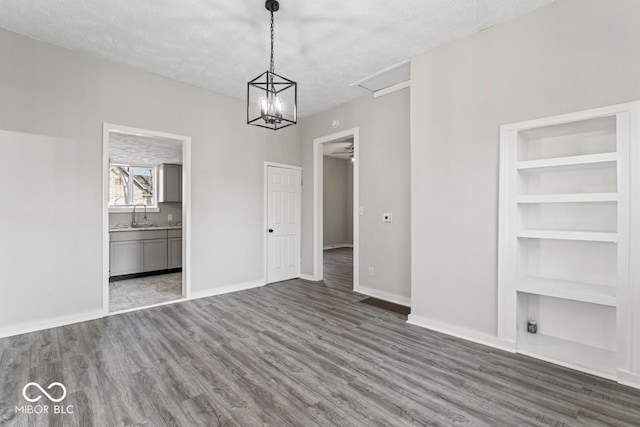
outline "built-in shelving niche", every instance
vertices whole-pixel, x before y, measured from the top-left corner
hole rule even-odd
[[[628,301],[623,296],[629,295],[629,174],[631,138],[638,119],[638,102],[504,126],[501,130],[501,176],[499,274],[499,337],[514,344],[517,352],[607,378],[616,379],[620,370],[628,371],[635,354],[631,350],[620,353],[621,347],[633,350]],[[527,333],[527,320],[532,317],[537,319],[538,333]]]

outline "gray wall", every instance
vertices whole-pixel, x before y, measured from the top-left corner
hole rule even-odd
[[[328,156],[323,156],[323,247],[348,244],[353,244],[353,167],[351,161],[336,158]]]
[[[640,99],[640,27],[637,21],[640,14],[640,2],[633,0],[559,0],[538,10],[417,57],[412,62],[411,114],[412,224],[412,313],[440,323],[495,336],[497,332],[497,274],[499,125],[577,111]]]
[[[148,212],[147,217],[148,221],[154,224],[170,224],[182,222],[182,203],[158,203],[159,212]],[[131,223],[132,217],[132,213],[109,213],[109,225],[127,225]],[[139,223],[142,221],[144,214],[144,208],[138,207],[136,211],[136,219]],[[168,221],[168,214],[172,214],[172,220]]]
[[[54,235],[46,234],[46,245],[60,239],[71,243],[83,256],[71,262],[52,248],[47,261],[14,253],[7,255],[25,271],[40,270],[49,280],[41,281],[18,272],[8,275],[3,273],[2,290],[9,286],[16,290],[11,298],[0,298],[0,335],[31,326],[50,325],[57,319],[73,319],[102,310],[102,126],[105,122],[183,135],[192,136],[192,239],[189,243],[192,255],[192,291],[201,294],[229,285],[263,282],[263,164],[264,160],[295,165],[300,165],[299,127],[274,132],[246,125],[245,101],[232,99],[152,74],[39,42],[4,30],[0,32],[0,71],[0,129],[31,134],[46,135],[80,144],[82,155],[73,174],[84,184],[75,193],[66,192],[64,200],[82,215],[77,232],[67,233],[63,227]],[[2,213],[3,247],[24,247],[24,241],[39,239],[24,213],[17,206]],[[49,150],[51,164],[67,165],[62,159],[68,155],[67,142],[49,146],[45,139],[40,143]],[[4,160],[27,157],[33,146],[13,146],[17,152],[8,152],[4,143],[1,148]],[[35,303],[26,288],[36,288],[48,296],[42,304]],[[64,175],[62,171],[40,177],[64,186]],[[59,218],[47,205],[42,205],[42,217]],[[10,168],[1,168],[0,182],[16,178],[6,176]],[[62,274],[73,270],[73,275]]]
[[[360,128],[360,207],[364,207],[364,215],[360,216],[360,281],[359,286],[372,289],[380,295],[389,295],[407,304],[410,296],[410,187],[409,90],[405,89],[382,97],[374,98],[370,95],[305,119],[301,125],[302,138],[303,192],[302,273],[313,275],[313,139],[325,136],[356,127]],[[394,222],[390,224],[382,223],[382,214],[386,212],[394,213]],[[341,122],[337,129],[331,128],[332,119],[337,119]],[[375,276],[367,275],[370,266],[375,268]]]

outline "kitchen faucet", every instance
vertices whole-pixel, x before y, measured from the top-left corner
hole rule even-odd
[[[134,204],[132,215],[131,227],[134,228],[138,225],[137,224],[135,220],[137,218],[135,217],[136,211],[136,207],[139,206],[143,206],[144,208],[144,218],[143,218],[146,223],[147,219],[147,209],[146,205],[140,204],[136,204],[135,206]]]

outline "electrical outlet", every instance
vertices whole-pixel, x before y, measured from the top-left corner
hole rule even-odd
[[[168,214],[167,216],[167,220],[170,221],[173,219],[173,215],[172,214]]]
[[[369,276],[374,276],[374,269],[373,267],[369,267]]]
[[[384,213],[383,216],[383,222],[387,223],[391,223],[392,221],[392,214],[390,213]]]

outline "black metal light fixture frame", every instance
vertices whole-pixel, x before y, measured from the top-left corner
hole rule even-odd
[[[297,124],[297,83],[279,75],[274,72],[274,12],[279,11],[279,2],[275,0],[266,0],[265,7],[270,13],[271,19],[271,44],[270,69],[248,82],[247,87],[247,124],[275,130]],[[292,92],[293,106],[283,106],[280,100],[283,94],[291,96]],[[260,110],[260,114],[255,117],[251,116],[252,105]]]

